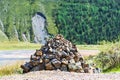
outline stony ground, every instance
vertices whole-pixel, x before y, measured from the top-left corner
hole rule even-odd
[[[105,74],[101,73],[95,74],[86,73],[82,73],[68,72],[54,71],[39,71],[35,72],[31,72],[26,74],[17,75],[5,76],[1,78],[0,79],[1,80],[120,80],[120,73],[113,73]]]

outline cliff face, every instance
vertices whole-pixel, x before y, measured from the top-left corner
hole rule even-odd
[[[46,29],[46,17],[41,13],[38,14],[37,12],[34,17],[32,19],[32,26],[34,34],[35,35],[34,40],[36,43],[40,43],[45,44],[45,40],[48,36]]]

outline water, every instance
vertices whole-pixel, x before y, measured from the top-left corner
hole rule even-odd
[[[36,43],[40,43],[45,44],[46,41],[45,40],[48,36],[47,31],[45,27],[46,27],[46,17],[41,13],[36,13],[34,17],[32,19],[32,25],[33,31],[35,36],[34,39]]]
[[[35,52],[35,50],[8,50],[6,51],[0,51],[0,66],[9,65],[12,63],[14,63],[14,62],[22,60],[23,61],[29,61],[30,57],[30,55],[34,54]]]

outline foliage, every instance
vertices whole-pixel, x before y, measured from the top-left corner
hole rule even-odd
[[[120,2],[117,0],[104,0],[106,1],[100,0],[54,0],[0,0],[0,21],[3,22],[4,26],[3,34],[4,33],[10,39],[8,40],[22,41],[22,34],[25,34],[30,42],[32,42],[34,38],[34,36],[32,28],[31,19],[35,14],[36,12],[40,12],[44,14],[46,16],[47,20],[47,30],[49,34],[55,35],[58,33],[59,33],[63,34],[65,38],[71,41],[76,44],[98,44],[102,42],[100,41],[116,41],[120,40],[120,25],[119,27],[120,21],[119,22],[120,12]]]
[[[34,36],[32,28],[32,19],[31,21],[32,17],[36,14],[34,13],[40,12],[42,13],[47,17],[48,27],[47,27],[50,34],[57,34],[57,28],[55,26],[53,21],[51,11],[52,13],[52,9],[55,3],[54,2],[56,1],[42,0],[0,0],[0,19],[3,24],[4,28],[3,32],[4,32],[9,39],[9,40],[20,41],[24,40],[22,39],[22,35],[25,34],[29,40],[29,35],[30,37],[30,41],[32,42],[34,38]],[[17,40],[18,38],[19,40]]]
[[[54,11],[53,16],[55,18],[55,22],[57,26],[58,30],[58,32],[62,34],[69,40],[77,44],[95,44],[100,42],[104,40],[107,41],[113,41],[118,40],[118,38],[120,34],[120,23],[119,19],[120,15],[120,3],[118,1],[114,0],[79,0],[63,0],[59,1],[59,8]]]
[[[8,39],[6,35],[0,30],[0,42],[8,41]]]
[[[107,46],[111,48],[108,48],[108,50],[102,52],[97,56],[94,58],[95,63],[100,66],[103,70],[107,70],[115,68],[120,65],[120,42],[116,42],[118,43],[113,43],[115,44],[111,46]]]
[[[20,69],[20,65],[24,62],[23,61],[19,61],[11,65],[4,66],[0,66],[0,76],[2,76],[14,74],[21,74],[22,73],[22,69]]]

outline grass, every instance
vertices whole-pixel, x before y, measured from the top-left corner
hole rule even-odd
[[[41,46],[41,44],[30,43],[28,42],[23,42],[11,41],[8,41],[4,42],[0,42],[0,50],[15,50],[28,49],[39,49]],[[96,50],[105,51],[110,48],[111,45],[112,47],[113,43],[103,43],[105,44],[97,45],[77,45],[78,49],[83,50]]]
[[[0,42],[0,50],[15,50],[28,49],[39,49],[41,45],[39,44],[32,43],[26,42]]]
[[[113,44],[111,43],[105,43],[107,44],[97,45],[77,45],[78,49],[83,50],[96,50],[105,51],[109,49]]]
[[[116,66],[113,68],[109,68],[102,71],[105,73],[112,73],[110,72],[114,73],[118,73],[119,72],[120,74],[120,64]]]
[[[23,61],[17,61],[17,62],[10,65],[2,66],[0,68],[0,78],[2,76],[14,74],[21,74],[22,73],[22,69],[20,67],[21,64],[23,64]]]

